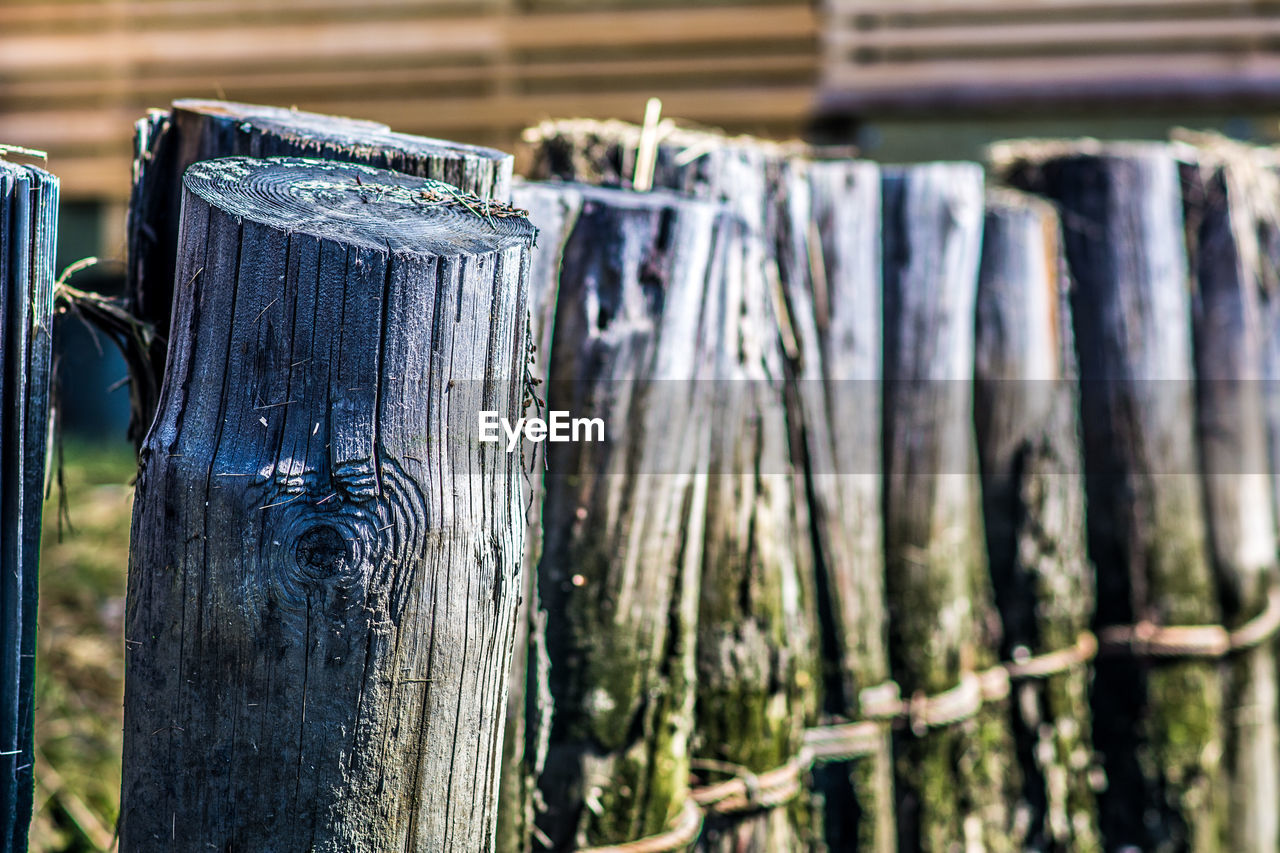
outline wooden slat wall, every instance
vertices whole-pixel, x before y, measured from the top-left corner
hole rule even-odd
[[[818,62],[816,13],[807,0],[700,0],[696,2],[607,0],[124,0],[6,0],[0,7],[0,140],[50,151],[50,167],[63,178],[63,197],[120,199],[128,195],[131,124],[150,107],[164,106],[175,97],[221,97],[379,120],[405,131],[513,149],[521,128],[546,118],[582,115],[639,118],[648,96],[662,97],[667,114],[741,131],[795,136],[811,113]]]
[[[825,0],[824,54],[820,101],[822,112],[868,114],[974,108],[1053,107],[1074,101],[1090,104],[1163,100],[1180,106],[1196,100],[1221,106],[1224,102],[1275,102],[1280,88],[1280,7],[1278,0]]]

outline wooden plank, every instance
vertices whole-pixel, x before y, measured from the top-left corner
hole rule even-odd
[[[918,54],[920,58],[964,52],[983,54],[1016,53],[1039,57],[1044,50],[1067,51],[1088,55],[1118,50],[1133,51],[1139,46],[1143,54],[1185,46],[1202,49],[1211,42],[1223,49],[1262,49],[1261,41],[1280,35],[1280,15],[1254,14],[1211,19],[1118,21],[1110,20],[1071,22],[1021,23],[994,22],[970,25],[924,27],[919,26],[837,30],[826,35],[825,44],[832,50],[867,50]],[[854,61],[859,65],[874,65],[876,54],[872,53],[867,61]]]
[[[852,112],[887,114],[917,114],[922,110],[946,112],[1005,109],[1014,104],[1027,109],[1052,110],[1066,103],[1092,105],[1133,102],[1214,105],[1270,104],[1280,77],[1280,60],[1262,54],[1234,55],[1225,52],[1138,56],[1009,58],[885,63],[872,66],[827,66],[821,83],[818,110],[825,113]]]
[[[816,30],[814,14],[806,5],[752,7],[748,14],[733,14],[731,9],[673,9],[657,15],[641,11],[562,13],[548,15],[424,20],[330,22],[215,28],[208,30],[166,29],[6,37],[0,45],[0,71],[97,67],[111,67],[118,58],[126,55],[135,64],[159,62],[180,63],[198,55],[202,60],[229,63],[256,61],[268,53],[276,60],[322,55],[327,57],[420,55],[426,51],[439,56],[496,55],[500,50],[726,42],[767,38],[812,37]]]
[[[695,80],[704,87],[710,78],[731,77],[738,79],[774,78],[781,75],[812,76],[819,64],[810,51],[791,51],[774,55],[728,56],[630,57],[576,60],[572,58],[412,68],[336,71],[319,68],[305,68],[247,74],[235,72],[179,72],[129,80],[127,98],[135,102],[148,98],[168,99],[183,94],[224,92],[229,97],[243,98],[251,96],[260,101],[289,103],[310,97],[333,97],[370,89],[451,84],[480,84],[510,76],[524,89],[528,81],[547,82],[557,81],[574,90],[609,88],[601,83],[602,78],[630,78],[636,87],[653,84],[646,78],[670,78]],[[52,108],[57,101],[80,101],[120,94],[120,81],[110,81],[95,75],[60,79],[37,76],[26,78],[15,75],[5,83],[6,100],[15,111]]]
[[[50,399],[51,345],[58,178],[40,169],[7,162],[0,155],[0,638],[0,788],[0,847],[25,852],[34,794],[33,749],[38,568]]]
[[[141,456],[127,600],[124,772],[120,828],[122,848],[228,849],[482,850],[492,843],[506,682],[518,601],[523,540],[518,455],[478,440],[478,413],[486,409],[514,422],[523,408],[528,254],[535,233],[526,220],[498,208],[493,224],[459,203],[431,199],[448,185],[357,165],[298,160],[232,158],[198,163],[186,173],[172,372],[157,421]]]
[[[1079,16],[1089,13],[1105,14],[1109,17],[1139,16],[1146,17],[1199,14],[1206,16],[1227,16],[1233,14],[1253,12],[1267,5],[1253,0],[825,0],[825,5],[830,14],[838,18],[857,17],[873,20],[880,16],[895,22],[927,21],[934,17],[961,18],[988,16],[999,18],[1043,18],[1046,14],[1063,13]]]

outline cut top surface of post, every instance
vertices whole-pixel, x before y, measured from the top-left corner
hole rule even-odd
[[[488,161],[497,177],[494,181],[494,197],[506,198],[509,192],[512,156],[497,149],[397,132],[380,122],[327,115],[277,107],[212,100],[180,99],[173,102],[173,112],[195,114],[205,117],[220,117],[241,123],[241,131],[254,131],[287,140],[300,147],[302,151],[277,153],[305,153],[310,149],[319,150],[325,146],[349,149],[355,159],[377,161],[379,151],[388,161],[394,155],[405,160],[437,160]]]
[[[474,253],[500,250],[521,243],[531,242],[536,232],[523,214],[508,205],[481,199],[445,183],[356,164],[298,158],[257,159],[236,157],[198,162],[188,169],[183,180],[186,190],[229,213],[271,226],[371,248],[428,254]],[[430,208],[434,215],[422,215]]]

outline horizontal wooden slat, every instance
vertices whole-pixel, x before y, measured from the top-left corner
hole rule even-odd
[[[1027,52],[1045,48],[1068,49],[1087,54],[1103,47],[1141,48],[1145,53],[1157,48],[1214,41],[1225,43],[1238,42],[1246,48],[1259,39],[1280,37],[1280,16],[1240,16],[1222,19],[1156,21],[1100,21],[1072,23],[985,25],[919,28],[915,27],[851,29],[831,33],[829,44],[838,49],[909,50],[924,52],[943,52],[951,50],[983,50],[996,51],[1007,48]]]
[[[1050,108],[1055,104],[1088,99],[1134,102],[1183,98],[1263,103],[1280,97],[1280,70],[1274,60],[1280,53],[1280,0],[931,0],[827,0],[820,102],[824,112],[906,112],[943,109]]]
[[[0,75],[22,70],[103,67],[124,64],[190,62],[194,57],[206,62],[255,63],[268,55],[275,62],[291,58],[336,59],[354,56],[383,57],[429,53],[442,56],[495,53],[500,50],[609,45],[669,44],[805,36],[815,32],[813,13],[804,5],[753,8],[751,14],[728,14],[718,9],[674,9],[659,15],[640,12],[596,12],[530,16],[445,19],[410,19],[393,21],[295,23],[280,19],[269,25],[200,30],[110,30],[89,33],[0,36]]]
[[[1280,90],[1280,56],[1239,57],[1212,53],[1101,57],[1045,57],[1033,64],[1019,58],[1005,59],[896,63],[844,68],[825,76],[820,101],[822,112],[895,113],[906,111],[971,110],[978,108],[1006,109],[1015,104],[1049,109],[1062,101],[1088,101],[1098,106],[1119,101],[1154,101],[1168,98],[1185,105],[1193,101],[1209,106],[1248,102],[1274,102],[1275,93]]]
[[[221,95],[235,100],[288,100],[356,89],[440,85],[484,84],[506,79],[519,84],[547,81],[563,81],[580,90],[602,79],[674,77],[695,81],[711,76],[742,75],[770,76],[791,74],[811,76],[816,64],[811,50],[773,56],[719,56],[577,61],[538,61],[445,65],[432,67],[342,71],[321,69],[256,73],[179,73],[138,78],[129,82],[128,92],[131,97],[166,101],[187,93]],[[64,79],[36,78],[10,80],[5,86],[6,101],[12,104],[23,101],[42,103],[61,100],[87,101],[121,93],[118,80],[91,75]]]
[[[1277,5],[1274,0],[1152,0],[827,0],[826,5],[834,22],[852,16],[891,16],[896,20],[993,16],[1009,19],[1033,17],[1056,13],[1071,13],[1079,16],[1098,15],[1140,17],[1150,18],[1154,15],[1193,14],[1225,16],[1238,11],[1251,12]]]

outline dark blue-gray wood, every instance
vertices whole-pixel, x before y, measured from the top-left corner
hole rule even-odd
[[[1097,572],[1097,629],[1147,620],[1159,625],[1220,624],[1222,614],[1210,562],[1197,446],[1190,282],[1179,171],[1172,152],[1165,144],[1080,142],[1012,145],[996,155],[1001,169],[1015,186],[1044,194],[1058,206],[1063,227],[1065,253],[1074,285],[1072,308],[1080,370],[1089,553]],[[1095,744],[1105,760],[1106,786],[1100,796],[1100,817],[1105,848],[1220,850],[1224,830],[1221,720],[1223,689],[1220,666],[1214,661],[1187,659],[1156,661],[1109,654],[1098,659],[1093,697]]]
[[[904,696],[937,694],[953,688],[967,675],[994,663],[998,652],[998,625],[985,552],[973,422],[974,320],[984,212],[983,171],[974,163],[935,163],[884,169],[882,182],[884,290],[884,396],[883,411],[885,560],[890,669]],[[988,850],[1016,850],[1014,816],[1007,807],[1018,791],[1005,703],[996,701],[954,724],[925,732],[897,731],[895,741],[899,847],[905,853],[946,850],[960,838]]]
[[[1263,612],[1276,579],[1276,526],[1268,454],[1265,411],[1263,295],[1270,288],[1259,242],[1260,223],[1276,217],[1278,184],[1254,150],[1211,138],[1200,138],[1201,146],[1180,149],[1182,190],[1190,267],[1193,277],[1192,312],[1195,355],[1198,438],[1210,549],[1225,625],[1234,629]],[[1224,764],[1229,793],[1228,850],[1260,853],[1280,846],[1280,737],[1275,646],[1268,642],[1233,657],[1225,669]]]
[[[155,423],[142,449],[132,535],[127,604],[124,757],[120,832],[123,850],[481,851],[493,848],[506,687],[519,595],[524,526],[519,454],[479,440],[480,410],[513,420],[523,411],[530,224],[506,208],[454,197],[448,185],[358,165],[314,160],[232,158],[200,162],[186,172],[172,354]]]
[[[155,111],[137,123],[133,190],[129,208],[127,286],[136,316],[155,327],[158,336],[151,348],[152,375],[133,375],[134,416],[130,436],[139,443],[151,421],[164,367],[173,292],[183,171],[196,161],[227,156],[297,156],[359,163],[442,181],[483,198],[506,200],[510,193],[513,157],[497,150],[394,132],[378,123],[265,106],[220,101],[177,100],[169,111]]]
[[[549,185],[516,192],[545,210],[545,195],[563,195],[576,214],[556,241],[543,246],[542,274],[555,277],[541,288],[558,287],[550,351],[546,357],[548,408],[605,420],[606,442],[549,445],[541,511],[544,545],[538,569],[538,598],[549,614],[546,636],[552,716],[539,792],[545,807],[536,821],[554,851],[592,844],[619,843],[663,831],[681,811],[688,790],[693,728],[695,633],[711,410],[696,380],[711,335],[709,297],[718,248],[720,218],[714,206],[668,194],[639,194],[587,186]]]
[[[25,851],[33,800],[34,667],[38,588],[38,563],[50,400],[51,338],[58,180],[39,168],[17,165],[0,159],[0,636],[0,829],[0,849]]]
[[[1086,556],[1084,476],[1078,413],[1079,396],[1067,277],[1058,218],[1047,201],[1010,190],[988,190],[977,300],[975,410],[988,560],[1002,623],[1001,659],[1013,660],[1071,649],[1090,626],[1094,607],[1094,571]],[[1011,711],[1022,782],[1020,849],[1045,853],[1087,853],[1100,850],[1092,755],[1089,670],[1084,664],[1050,678],[1017,682]]]

